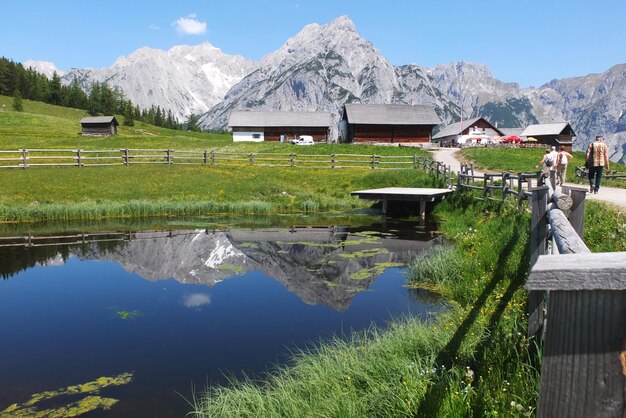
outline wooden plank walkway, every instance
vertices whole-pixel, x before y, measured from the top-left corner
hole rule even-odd
[[[382,200],[382,214],[387,213],[388,201],[420,201],[419,216],[425,217],[427,202],[436,202],[444,199],[454,191],[449,189],[427,188],[411,188],[390,187],[386,188],[354,191],[350,195],[357,196],[361,199],[378,200]]]

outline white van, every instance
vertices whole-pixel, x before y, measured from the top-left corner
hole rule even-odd
[[[297,138],[292,140],[292,144],[297,145],[314,145],[313,136],[303,135]]]

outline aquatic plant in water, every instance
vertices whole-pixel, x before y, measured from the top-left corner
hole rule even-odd
[[[19,417],[48,417],[53,418],[74,417],[99,409],[107,410],[117,403],[117,399],[103,397],[98,395],[101,390],[110,386],[119,386],[127,384],[131,382],[133,377],[132,371],[115,376],[109,377],[104,376],[89,382],[66,387],[53,391],[47,391],[35,394],[26,402],[22,404],[13,404],[4,410],[0,412],[0,418]],[[61,397],[68,396],[83,395],[88,395],[83,398],[58,407],[39,410],[36,404],[46,400],[57,399]]]
[[[355,280],[362,280],[370,278],[375,277],[383,273],[387,268],[397,267],[401,267],[405,264],[400,263],[390,262],[383,263],[377,263],[371,268],[365,268],[358,271],[350,275],[350,279]]]

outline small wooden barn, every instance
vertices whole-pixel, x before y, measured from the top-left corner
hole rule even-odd
[[[367,142],[373,143],[377,142],[388,143],[426,143],[431,141],[433,127],[441,123],[433,107],[428,105],[380,104],[345,104],[339,130],[342,142],[360,143]]]
[[[568,122],[557,122],[555,123],[538,124],[530,125],[523,131],[522,136],[528,138],[532,137],[536,139],[538,144],[544,144],[547,146],[555,146],[558,150],[560,146],[564,146],[569,151],[571,151],[573,139],[576,135],[572,128]]]
[[[328,140],[332,119],[332,115],[328,112],[252,111],[231,111],[228,125],[232,130],[233,142],[242,142],[246,141],[253,142],[289,140],[304,135],[312,136],[315,142],[324,142]]]
[[[89,136],[108,136],[117,134],[117,128],[119,124],[114,116],[99,116],[95,117],[86,117],[81,120],[82,135]]]
[[[477,117],[450,124],[444,127],[435,135],[433,136],[432,141],[442,144],[457,145],[459,137],[466,135],[475,135],[479,137],[484,137],[503,136],[503,132],[482,117]]]

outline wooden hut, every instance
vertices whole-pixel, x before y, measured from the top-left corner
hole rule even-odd
[[[89,136],[108,136],[117,134],[117,128],[119,124],[114,116],[100,116],[96,117],[86,117],[81,120],[82,135]]]
[[[454,123],[442,128],[437,134],[433,136],[432,141],[442,144],[457,145],[460,137],[474,135],[478,137],[485,137],[504,136],[503,132],[482,117],[478,117],[469,119]]]
[[[376,143],[426,143],[431,141],[433,128],[442,122],[430,105],[378,104],[344,104],[342,120],[340,124],[340,132],[344,131],[342,124],[346,127],[342,140],[346,142],[361,143],[365,142]]]
[[[522,136],[535,138],[538,144],[543,144],[547,146],[555,146],[558,150],[561,146],[565,146],[566,150],[571,151],[572,147],[573,139],[576,135],[568,122],[557,122],[555,123],[538,124],[530,125],[523,131]]]
[[[272,111],[231,111],[228,127],[232,129],[233,141],[238,142],[248,141],[253,142],[289,140],[304,135],[312,136],[315,142],[324,142],[328,140],[332,117],[329,112],[304,112]]]

